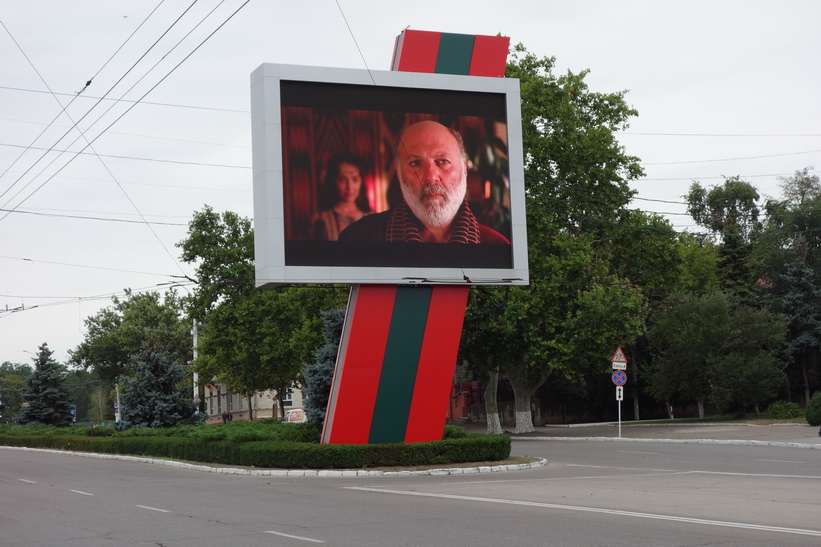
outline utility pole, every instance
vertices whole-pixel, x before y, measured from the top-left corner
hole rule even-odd
[[[115,422],[121,422],[121,409],[120,398],[119,379],[115,383],[116,399]]]
[[[195,317],[192,321],[193,352],[193,356],[192,365],[196,366],[196,361],[198,357],[198,352],[197,348],[198,342],[198,324]],[[197,411],[199,411],[199,405],[200,399],[198,389],[198,373],[195,369],[193,373],[193,400],[197,405]]]

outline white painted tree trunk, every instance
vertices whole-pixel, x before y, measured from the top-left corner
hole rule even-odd
[[[497,391],[499,374],[498,371],[490,372],[486,390],[483,394],[485,403],[487,426],[487,434],[499,434],[503,433],[498,412],[497,397]]]
[[[532,416],[530,410],[528,409],[525,411],[521,411],[517,409],[515,414],[516,422],[514,433],[527,433],[535,431],[532,420]]]
[[[700,420],[704,420],[705,418],[705,414],[704,403],[703,401],[699,401],[697,402],[699,418]]]

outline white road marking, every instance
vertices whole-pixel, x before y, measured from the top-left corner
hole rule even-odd
[[[618,452],[630,454],[636,454],[655,455],[659,455],[660,453],[644,451],[634,451],[622,450]]]
[[[289,538],[310,542],[317,543],[325,543],[324,541],[305,537],[287,534],[274,531],[266,531],[265,533],[276,535]]]
[[[443,494],[428,493],[416,491],[389,490],[385,489],[361,487],[345,487],[349,489],[375,493],[382,493],[411,496],[439,498],[466,501],[502,504],[526,506],[562,510],[605,514],[657,520],[672,521],[686,523],[772,532],[821,537],[821,530],[814,530],[780,527],[728,521],[720,521],[677,516],[617,510],[601,508],[576,506],[517,500]]]
[[[753,461],[780,463],[805,463],[801,461],[783,460],[760,459],[759,459],[757,459]]]
[[[733,476],[756,477],[779,478],[787,478],[816,480],[821,479],[821,475],[797,475],[775,474],[748,473],[734,472],[723,472],[696,470],[679,471],[655,469],[650,469],[650,471],[656,471],[661,472],[668,471],[672,474],[699,474],[720,475]],[[607,469],[630,470],[641,471],[645,470],[644,468],[626,467],[617,467],[593,465],[571,464],[567,464],[568,467],[576,467],[600,469]]]
[[[18,479],[19,481],[24,482],[30,484],[36,484],[36,482],[30,480],[24,479]]]
[[[88,496],[92,496],[95,494],[93,494],[78,490],[69,490],[72,492]]]
[[[134,505],[137,507],[153,511],[165,513],[170,513],[170,511],[162,509],[141,505]]]

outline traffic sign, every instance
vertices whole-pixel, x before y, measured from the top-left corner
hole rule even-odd
[[[626,370],[627,366],[627,363],[619,362],[612,362],[612,369],[615,370]]]
[[[617,347],[617,348],[611,360],[614,363],[626,363],[628,362],[624,353],[621,347]]]
[[[616,386],[622,386],[626,384],[627,380],[627,374],[623,371],[618,370],[613,372],[611,378],[613,382]]]
[[[624,390],[623,386],[616,386],[616,400],[618,401],[622,401],[623,399],[623,390]]]

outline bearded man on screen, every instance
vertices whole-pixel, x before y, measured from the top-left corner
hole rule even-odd
[[[340,234],[339,241],[367,241],[487,244],[510,244],[509,240],[491,228],[480,224],[471,211],[465,198],[467,186],[467,159],[461,136],[438,122],[422,121],[409,126],[400,133],[395,154],[395,164],[404,202],[388,211],[367,216],[349,226]]]

